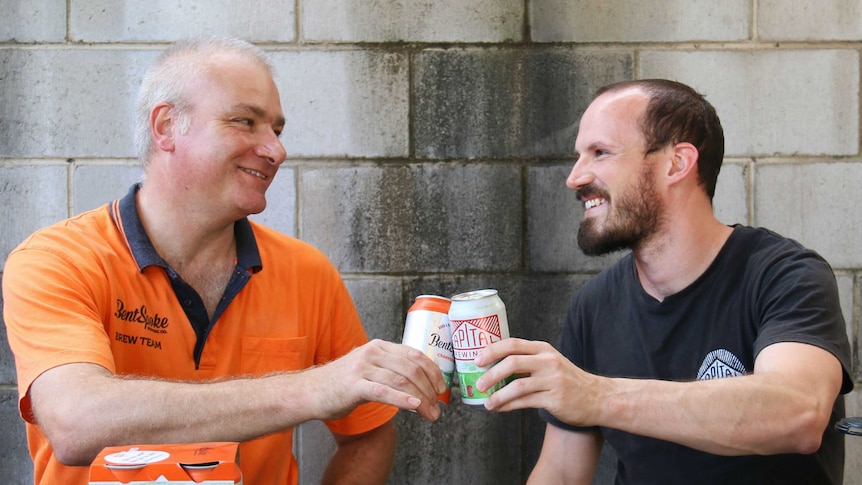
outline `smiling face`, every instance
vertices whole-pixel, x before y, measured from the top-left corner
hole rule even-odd
[[[578,244],[586,255],[599,255],[626,248],[636,248],[659,230],[661,226],[662,202],[656,189],[653,158],[659,154],[645,155],[645,141],[637,122],[647,106],[647,97],[638,90],[605,93],[594,100],[582,117],[575,147],[578,159],[567,181],[567,185],[576,191],[585,208],[584,219],[579,227]]]
[[[177,187],[185,196],[193,198],[204,210],[209,210],[216,214],[238,219],[263,210],[266,205],[265,194],[286,154],[278,137],[285,125],[278,90],[268,70],[253,60],[225,52],[207,61],[208,67],[189,90],[188,127],[177,128],[171,171]]]

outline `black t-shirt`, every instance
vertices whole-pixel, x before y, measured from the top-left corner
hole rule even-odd
[[[732,377],[752,373],[757,354],[769,344],[781,342],[802,342],[820,347],[837,356],[844,370],[843,394],[854,387],[849,375],[850,353],[834,275],[826,260],[797,243],[765,229],[737,226],[707,271],[690,286],[660,302],[645,292],[638,281],[632,254],[626,256],[585,285],[574,297],[561,334],[560,351],[582,369],[603,376],[687,381]],[[834,429],[834,423],[844,415],[843,397],[838,397],[820,449],[815,454],[727,457],[709,454],[673,443],[636,435],[611,428],[601,428],[601,432],[618,455],[617,484],[708,484],[817,484],[842,483],[845,437]],[[584,429],[566,425],[542,410],[542,416],[550,423],[564,429]],[[703,409],[703,419],[710,419],[710,409]]]

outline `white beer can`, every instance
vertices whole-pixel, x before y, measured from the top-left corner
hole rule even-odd
[[[408,311],[403,335],[402,343],[419,350],[436,362],[442,373],[447,390],[443,393],[438,395],[438,400],[449,405],[455,364],[448,315],[451,302],[448,298],[432,295],[419,295]]]
[[[511,379],[506,379],[494,385],[485,394],[476,390],[476,382],[491,366],[479,367],[473,362],[480,350],[489,344],[510,337],[505,306],[495,289],[486,289],[462,293],[452,296],[449,317],[455,360],[455,366],[458,374],[461,397],[464,404],[482,406],[487,398],[495,391],[503,387]]]

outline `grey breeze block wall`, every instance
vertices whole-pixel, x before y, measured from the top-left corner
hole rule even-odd
[[[288,123],[282,139],[289,155],[271,191],[267,211],[253,217],[321,248],[342,271],[371,337],[399,341],[406,311],[416,294],[448,294],[484,287],[498,288],[507,306],[512,335],[555,342],[571,293],[618,256],[586,259],[577,248],[574,235],[582,210],[565,186],[578,119],[596,88],[612,81],[663,76],[692,84],[715,104],[727,133],[727,155],[714,205],[721,221],[770,227],[819,251],[836,269],[849,336],[856,349],[862,297],[862,207],[862,163],[859,137],[862,6],[857,0],[505,0],[191,0],[0,0],[0,262],[31,231],[121,196],[141,176],[132,149],[132,98],[144,70],[169,41],[195,34],[231,34],[255,42],[271,53]],[[408,412],[397,417],[402,438],[391,483],[524,483],[538,455],[544,426],[534,411],[490,415],[453,403],[433,425]],[[17,407],[14,364],[0,324],[0,467],[6,484],[30,484],[32,473]],[[320,423],[307,423],[298,431],[296,452],[306,484],[316,483],[333,445]],[[846,484],[862,483],[862,438],[848,438]],[[597,483],[612,480],[610,449],[603,460]],[[861,390],[848,397],[848,414],[862,414]]]

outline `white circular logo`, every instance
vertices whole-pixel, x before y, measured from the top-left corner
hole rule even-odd
[[[158,462],[166,459],[170,456],[169,452],[152,450],[140,450],[136,448],[108,455],[104,458],[106,462],[114,464],[126,465],[139,464],[146,464]]]

